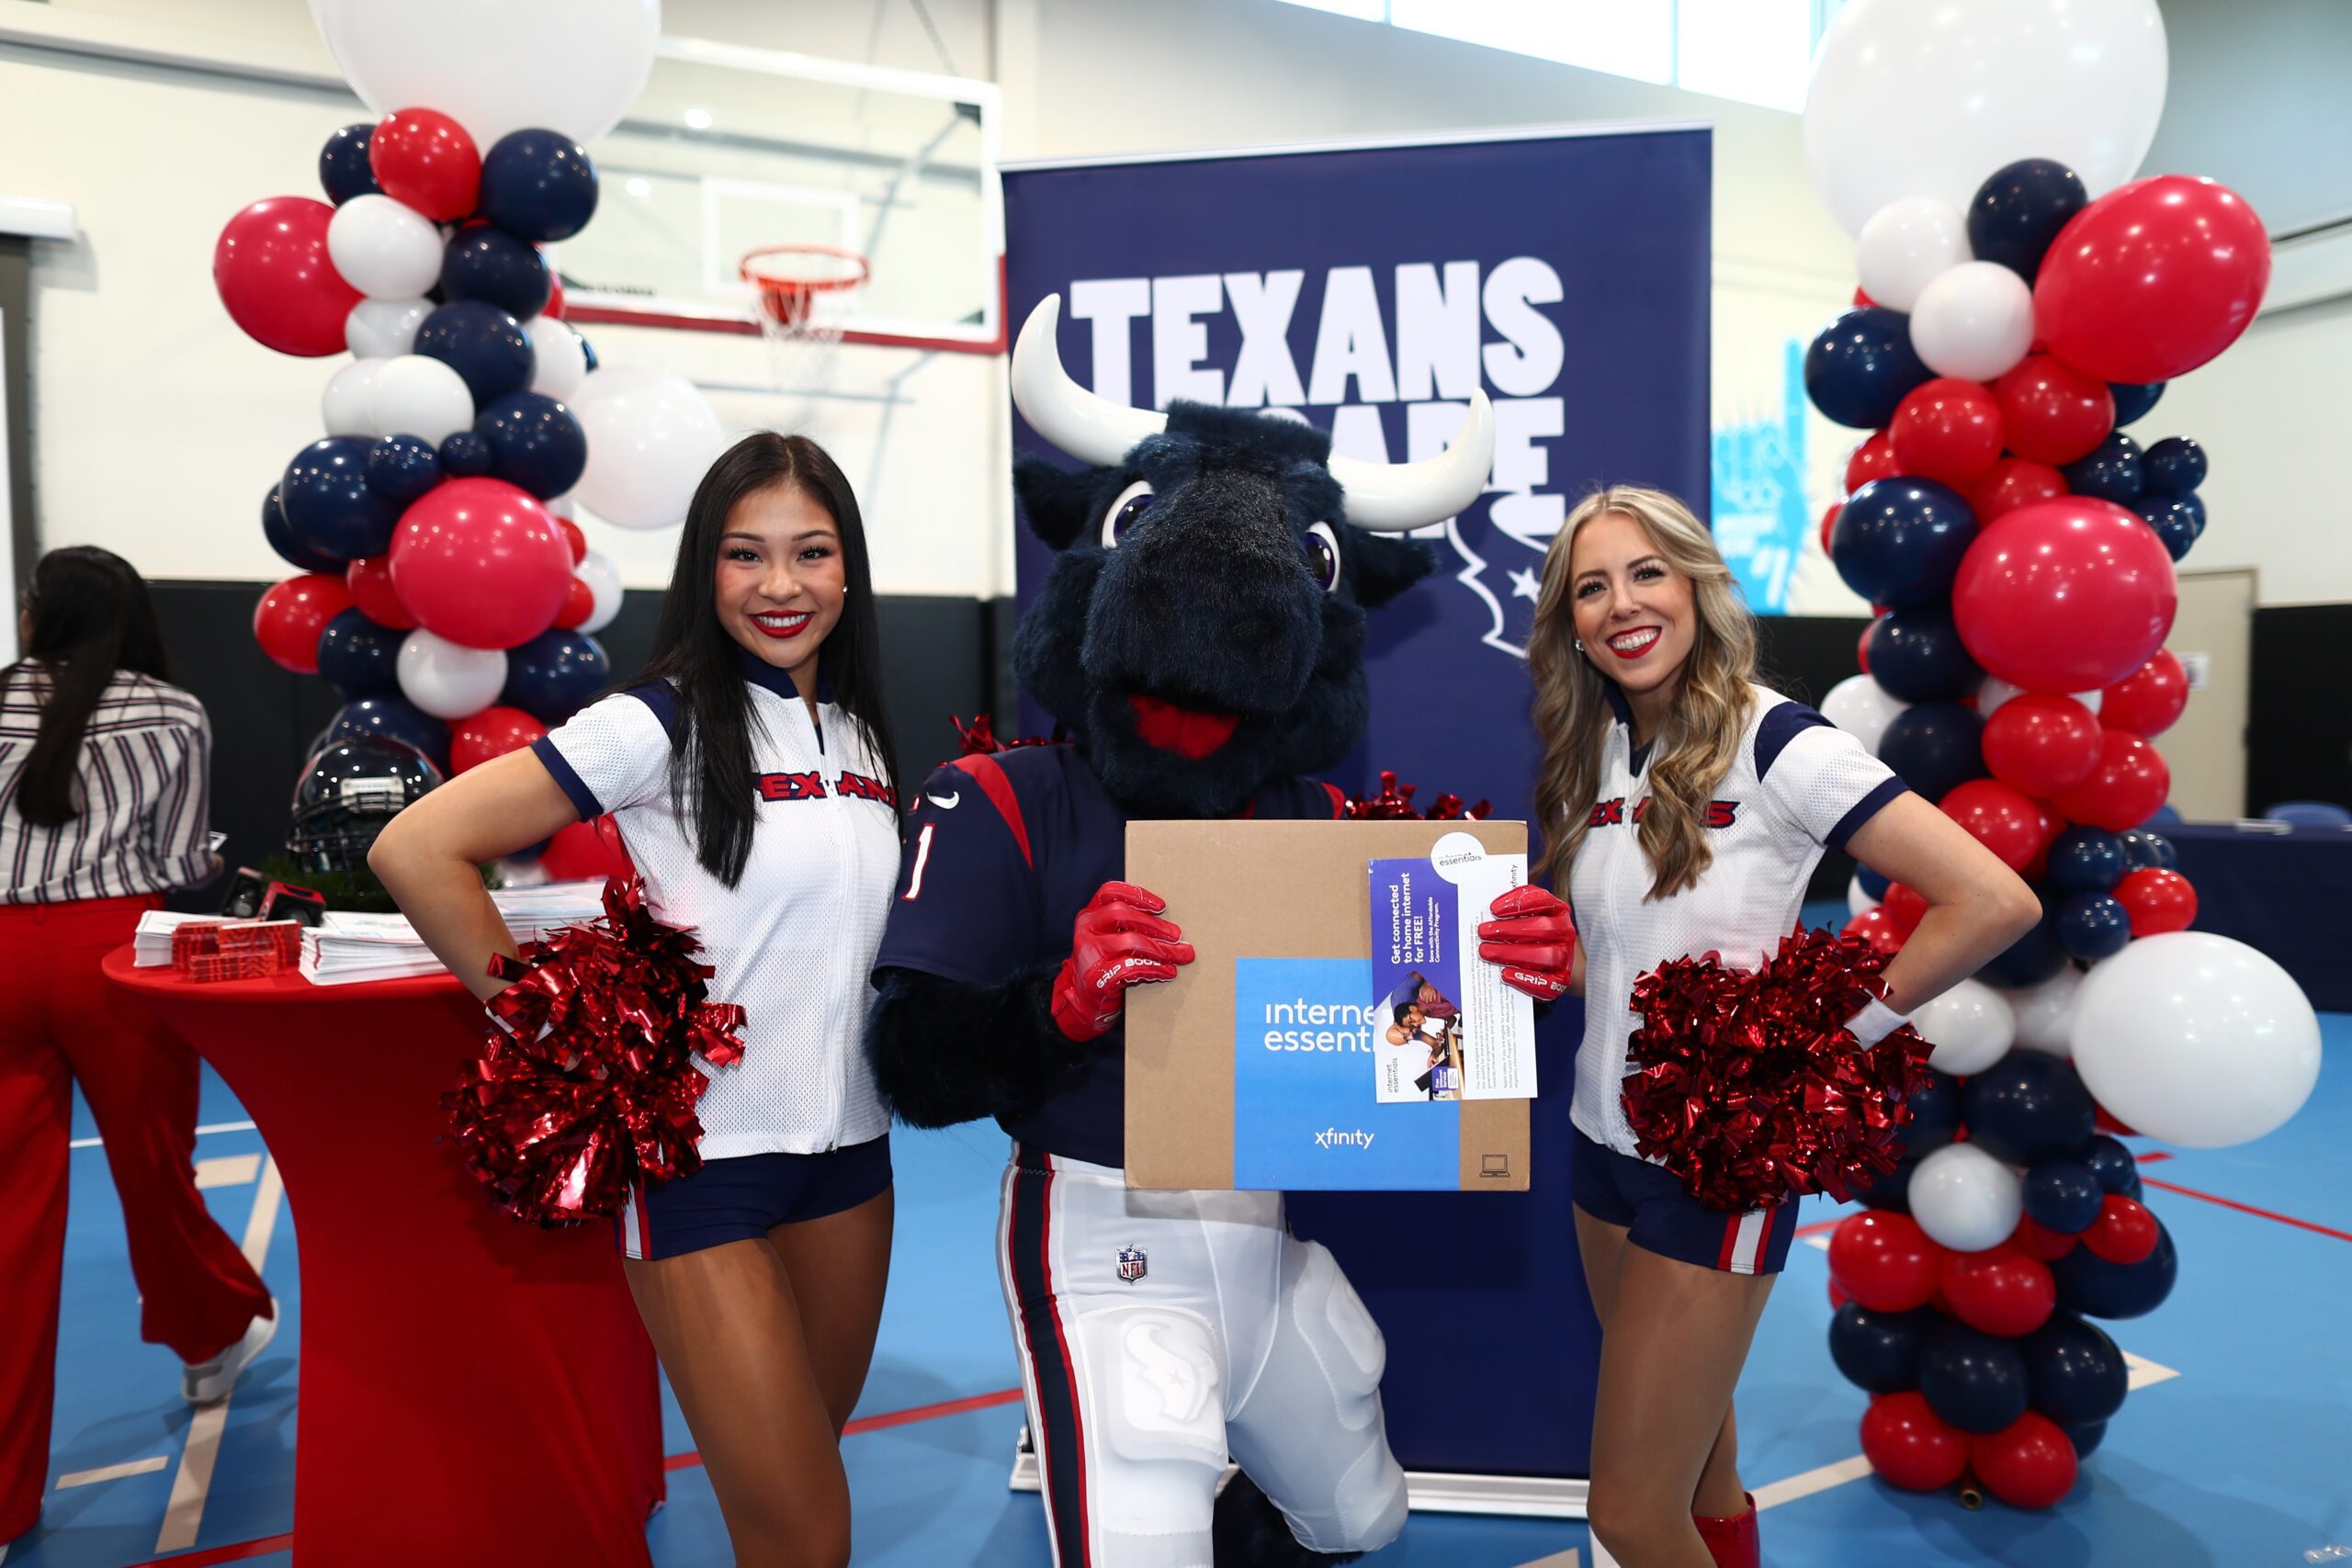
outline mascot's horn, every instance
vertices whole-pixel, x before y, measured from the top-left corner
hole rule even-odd
[[[1165,414],[1132,409],[1102,398],[1070,379],[1059,362],[1057,337],[1061,298],[1055,293],[1039,301],[1024,323],[1014,348],[1011,371],[1012,396],[1023,417],[1052,445],[1090,466],[1106,467],[1119,464],[1136,443],[1165,429]],[[1464,424],[1453,445],[1440,457],[1411,464],[1380,464],[1332,457],[1328,467],[1345,492],[1346,523],[1371,532],[1405,533],[1453,515],[1476,499],[1485,487],[1492,463],[1493,421],[1490,402],[1483,390],[1474,390]]]

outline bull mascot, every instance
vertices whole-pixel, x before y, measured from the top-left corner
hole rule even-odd
[[[1017,465],[1016,491],[1030,527],[1057,557],[1013,642],[1019,682],[1073,739],[963,759],[933,773],[917,799],[892,917],[876,961],[870,1040],[880,1081],[902,1121],[930,1128],[994,1115],[1014,1140],[1001,1188],[999,1256],[1057,1564],[1149,1568],[1340,1562],[1390,1541],[1403,1526],[1408,1495],[1380,1411],[1384,1337],[1328,1250],[1289,1235],[1279,1192],[1127,1190],[1124,1177],[1123,995],[1130,986],[1170,979],[1193,954],[1159,897],[1123,880],[1125,825],[1130,818],[1337,818],[1344,797],[1306,775],[1342,761],[1366,725],[1365,615],[1432,570],[1428,550],[1400,535],[1453,515],[1481,493],[1491,464],[1492,412],[1479,392],[1451,450],[1427,462],[1387,466],[1331,457],[1327,434],[1297,421],[1177,400],[1162,415],[1110,403],[1069,378],[1055,346],[1060,299],[1049,297],[1024,323],[1012,362],[1013,400],[1040,435],[1090,467],[1069,473],[1034,458]],[[1228,1455],[1243,1472],[1218,1494]]]

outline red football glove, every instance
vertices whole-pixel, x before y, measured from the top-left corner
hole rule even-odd
[[[1057,1028],[1069,1039],[1081,1043],[1100,1038],[1120,1021],[1126,987],[1174,979],[1177,966],[1193,962],[1195,953],[1174,923],[1156,917],[1166,902],[1143,888],[1116,881],[1104,884],[1075,919],[1072,954],[1065,960],[1052,987],[1051,1012]]]
[[[1566,904],[1549,891],[1529,884],[1505,892],[1492,902],[1489,912],[1499,918],[1479,924],[1479,957],[1502,966],[1504,983],[1541,1001],[1552,1001],[1566,993],[1572,977],[1577,933]]]

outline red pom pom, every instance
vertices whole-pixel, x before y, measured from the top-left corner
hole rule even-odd
[[[1475,805],[1465,807],[1459,795],[1449,793],[1439,795],[1425,813],[1412,805],[1417,785],[1399,784],[1396,772],[1385,770],[1379,773],[1380,792],[1373,796],[1347,796],[1340,815],[1351,820],[1436,820],[1479,819],[1491,816],[1491,803],[1483,798]]]

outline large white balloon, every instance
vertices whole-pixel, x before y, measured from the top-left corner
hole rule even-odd
[[[2167,74],[2165,36],[2156,0],[1966,0],[1966,4],[1928,4],[1922,0],[1849,0],[1829,28],[1816,54],[1804,116],[1804,146],[1814,180],[1839,225],[1854,235],[1884,206],[1905,197],[1930,196],[1965,211],[1981,184],[2005,164],[2025,158],[2053,158],[2076,171],[2094,197],[2131,178],[2153,141],[2164,105]]]
[[[2016,1019],[2015,1046],[2064,1057],[2070,1055],[2073,1021],[2085,974],[2069,964],[2049,979],[2034,986],[2006,993]]]
[[[616,566],[602,553],[590,549],[575,569],[575,575],[590,586],[594,605],[590,615],[575,630],[590,635],[601,630],[616,617],[622,604],[623,590]]]
[[[322,412],[326,434],[368,436],[379,434],[374,424],[373,401],[378,378],[388,361],[382,358],[362,357],[338,370],[330,379],[322,396]]]
[[[2071,1036],[2074,1062],[2095,1098],[2116,1118],[2146,1135],[2191,1147],[2226,1147],[2257,1139],[2284,1123],[2308,1100],[2320,1073],[2321,1038],[2317,1018],[2309,1001],[2283,967],[2250,946],[2211,932],[2181,931],[2139,939],[2092,970],[2077,995]]]
[[[470,393],[459,373],[440,360],[413,354],[401,355],[385,363],[376,377],[373,410],[375,428],[382,434],[416,435],[437,447],[448,435],[471,427],[475,414]]]
[[[1937,1070],[1953,1076],[1966,1076],[1985,1070],[2007,1053],[2015,1038],[2016,1021],[2008,1001],[1992,987],[1966,978],[1914,1011],[1911,1020],[1921,1034],[1936,1046],[1928,1064]]]
[[[2023,358],[2034,342],[2034,310],[2030,288],[2013,270],[1993,262],[1968,261],[1947,270],[1924,286],[1912,310],[1909,326],[1912,345],[1923,363],[1940,375],[1986,382],[2007,372]]]
[[[359,97],[379,116],[412,106],[430,106],[458,119],[485,154],[497,140],[515,129],[549,127],[585,143],[613,129],[642,90],[651,69],[660,35],[661,0],[311,0],[311,14],[336,64]]]
[[[1869,909],[1880,907],[1881,901],[1871,897],[1864,889],[1859,873],[1849,880],[1848,901],[1850,915],[1858,917]]]
[[[1827,694],[1819,711],[1834,726],[1854,736],[1873,755],[1884,732],[1893,720],[1910,705],[1889,694],[1867,674],[1858,674],[1843,680]]]
[[[1998,1245],[2013,1234],[2022,1213],[2021,1179],[2017,1173],[1973,1143],[1955,1143],[1938,1149],[1923,1157],[1913,1171],[1905,1192],[1912,1215],[1929,1238],[1956,1252],[1975,1252]]]
[[[396,659],[396,675],[401,694],[419,709],[445,720],[466,717],[495,704],[507,677],[507,656],[503,650],[465,648],[421,628],[410,632],[402,641]]]
[[[577,333],[560,321],[538,315],[524,324],[534,352],[535,368],[530,389],[559,400],[569,400],[576,393],[587,373],[584,345]]]
[[[428,299],[363,299],[347,316],[345,331],[347,347],[356,356],[387,358],[411,353],[420,324],[435,307]]]
[[[613,367],[590,374],[571,404],[587,437],[587,465],[576,488],[578,500],[597,516],[622,528],[646,530],[671,527],[682,522],[695,488],[724,446],[724,434],[715,412],[694,384],[673,373],[640,367]]]
[[[372,298],[409,300],[424,295],[438,282],[443,260],[443,242],[437,227],[423,215],[384,194],[364,194],[351,198],[336,209],[327,230],[329,255],[337,273],[355,288]]]
[[[1943,273],[1973,258],[1963,216],[1951,203],[1934,197],[1913,197],[1893,202],[1877,211],[1863,227],[1857,243],[1857,267],[1862,288],[1875,304],[1908,313],[1928,284]]]

